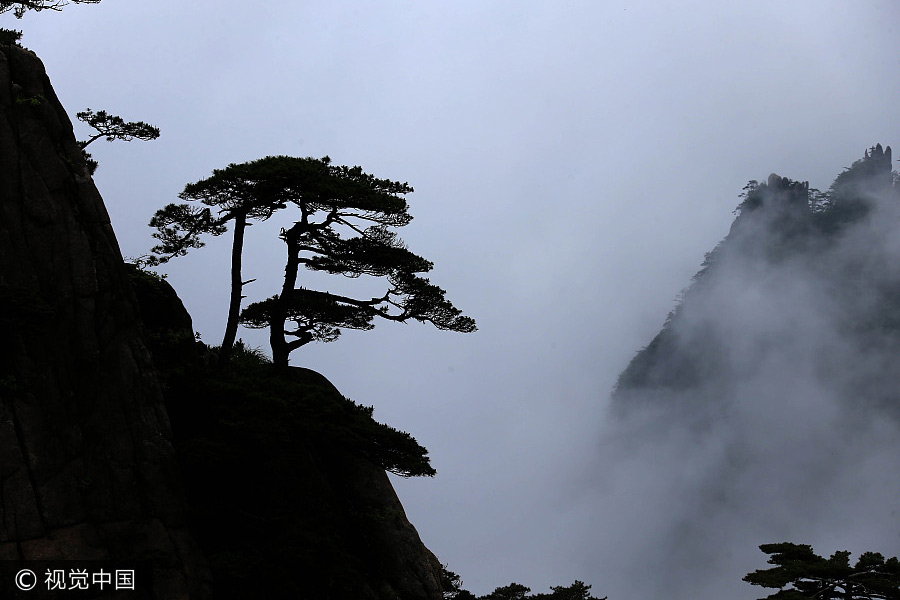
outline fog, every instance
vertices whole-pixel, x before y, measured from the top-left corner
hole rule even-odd
[[[594,498],[593,510],[623,516],[605,538],[624,543],[608,545],[599,560],[589,560],[596,570],[607,564],[616,577],[625,574],[614,598],[753,598],[765,595],[740,582],[742,575],[765,564],[757,544],[786,541],[809,543],[823,555],[844,549],[878,551],[891,556],[897,553],[900,524],[896,503],[900,487],[896,472],[900,442],[897,401],[898,344],[895,313],[900,299],[900,201],[891,187],[866,195],[875,205],[868,217],[829,236],[793,232],[791,201],[763,185],[761,209],[744,210],[704,274],[687,290],[645,368],[620,385],[616,398],[617,418],[608,421],[602,435],[605,445],[585,497]]]
[[[760,597],[740,576],[765,564],[757,544],[789,540],[813,544],[819,552],[875,550],[898,554],[893,421],[852,401],[855,382],[887,371],[892,351],[863,347],[842,319],[872,314],[864,287],[833,287],[839,270],[864,280],[863,263],[887,286],[897,270],[891,218],[874,219],[842,237],[835,247],[769,268],[729,255],[710,292],[683,304],[685,332],[711,328],[723,342],[711,386],[623,413],[610,410],[610,392],[633,355],[652,340],[709,251],[728,233],[743,184],[775,172],[822,189],[875,142],[900,144],[899,10],[895,2],[775,2],[456,2],[452,7],[410,2],[249,3],[108,0],[3,22],[24,31],[23,44],[39,54],[69,115],[88,107],[154,123],[163,131],[159,141],[91,145],[100,166],[95,176],[125,256],[140,256],[154,244],[146,223],[155,211],[215,168],[272,154],[324,157],[414,185],[409,200],[414,222],[399,232],[411,249],[436,263],[432,279],[480,328],[468,336],[389,323],[295,352],[291,362],[323,372],[348,398],[375,407],[374,417],[411,433],[430,451],[437,477],[392,481],[427,546],[479,595],[515,580],[539,591],[580,579],[611,600],[673,598]],[[166,268],[205,342],[219,343],[228,307],[228,241],[219,238]],[[249,230],[244,269],[249,302],[276,292],[284,252],[275,220]],[[266,349],[265,332],[241,330],[243,340]]]

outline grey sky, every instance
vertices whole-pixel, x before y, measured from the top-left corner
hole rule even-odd
[[[106,202],[124,254],[136,257],[152,246],[147,220],[183,188],[219,167],[272,154],[330,156],[338,164],[358,164],[377,176],[407,181],[417,190],[409,198],[414,221],[400,233],[412,250],[436,262],[432,278],[455,304],[478,321],[480,332],[464,335],[384,323],[367,333],[348,332],[335,344],[307,347],[293,355],[293,363],[320,370],[351,399],[375,406],[375,417],[411,433],[430,450],[438,477],[394,482],[409,515],[428,546],[478,594],[514,580],[540,590],[580,578],[616,600],[628,599],[629,584],[582,555],[639,552],[619,524],[643,525],[627,502],[642,478],[611,477],[613,503],[590,496],[582,480],[612,443],[605,429],[609,389],[632,355],[654,335],[707,252],[726,234],[743,184],[775,171],[822,188],[875,141],[900,146],[900,7],[894,2],[469,2],[198,2],[107,0],[99,4],[3,21],[26,32],[22,42],[42,58],[55,89],[71,115],[87,106],[154,123],[163,131],[158,141],[91,145],[100,166],[95,179]],[[227,239],[221,238],[166,268],[205,342],[219,343],[227,307]],[[259,279],[245,290],[252,300],[275,294],[283,255],[275,221],[249,230],[245,276]],[[266,346],[265,334],[243,330],[240,335],[254,345]]]

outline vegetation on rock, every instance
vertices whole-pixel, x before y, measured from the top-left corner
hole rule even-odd
[[[18,45],[23,33],[21,30],[17,30],[2,28],[0,28],[0,44],[5,45]]]
[[[489,594],[482,596],[476,596],[467,590],[463,589],[460,576],[443,566],[442,573],[443,596],[444,600],[608,600],[605,598],[596,598],[589,593],[592,586],[578,580],[567,586],[550,586],[551,593],[544,593],[530,594],[531,588],[515,582],[497,588]]]
[[[76,114],[77,119],[86,123],[97,132],[86,140],[77,142],[82,150],[85,162],[91,175],[97,170],[98,162],[84,149],[90,144],[98,139],[105,137],[107,141],[121,140],[126,141],[137,139],[148,141],[157,139],[160,134],[160,129],[141,121],[127,122],[119,116],[108,114],[104,109],[96,112],[89,108]]]

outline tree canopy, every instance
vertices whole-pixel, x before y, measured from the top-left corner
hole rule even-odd
[[[107,141],[121,140],[126,141],[137,139],[148,141],[158,138],[160,134],[159,128],[141,121],[128,122],[116,115],[110,115],[104,109],[96,112],[89,108],[76,114],[77,118],[95,129],[97,133],[85,141],[80,141],[79,145],[84,148],[101,137],[105,137]]]
[[[98,164],[85,149],[90,144],[98,139],[104,137],[111,142],[115,140],[130,141],[137,139],[148,141],[157,139],[160,134],[159,128],[141,121],[128,122],[116,115],[110,115],[104,109],[96,112],[89,108],[76,114],[77,119],[86,123],[97,132],[86,140],[77,141],[83,153],[86,164],[91,175],[95,172]]]
[[[65,6],[70,3],[77,4],[96,4],[102,0],[16,0],[14,1],[0,1],[0,13],[4,13],[12,10],[16,18],[22,18],[27,11],[32,10],[38,12],[44,10],[50,10],[59,11]]]
[[[218,214],[186,205],[170,204],[156,214],[151,222],[161,243],[151,251],[163,262],[202,245],[201,234],[220,235],[228,221],[235,220],[235,233],[232,251],[232,293],[223,352],[233,343],[238,321],[251,328],[269,328],[273,357],[276,366],[287,366],[290,352],[313,341],[329,342],[337,339],[342,329],[371,330],[375,317],[402,322],[411,319],[430,323],[440,329],[471,333],[476,329],[474,320],[461,314],[444,296],[445,291],[419,275],[432,270],[433,263],[411,252],[390,228],[405,226],[412,220],[404,195],[414,190],[407,184],[372,176],[359,167],[335,166],[327,156],[320,159],[271,156],[213,171],[212,177],[187,185],[180,198],[216,208]],[[288,207],[295,209],[293,226],[282,228],[279,236],[286,246],[285,274],[280,293],[240,311],[243,284],[240,265],[247,218],[265,219]],[[368,276],[387,280],[384,293],[372,298],[357,298],[297,286],[300,265],[309,270],[353,278]]]
[[[900,600],[900,563],[896,557],[886,559],[878,552],[863,552],[855,565],[851,566],[849,551],[837,551],[828,559],[815,554],[811,546],[785,542],[761,545],[760,549],[770,556],[768,563],[776,566],[772,568],[754,571],[743,578],[746,582],[768,588],[778,588],[777,592],[767,596],[765,600],[799,600],[805,598],[815,598],[819,600]]]
[[[174,257],[185,255],[189,249],[203,247],[200,236],[206,234],[217,236],[227,232],[227,222],[234,222],[231,267],[231,288],[228,317],[219,356],[220,364],[228,364],[238,329],[243,286],[250,282],[242,280],[242,257],[245,231],[250,219],[267,220],[274,212],[287,206],[277,195],[277,174],[269,169],[269,164],[256,161],[251,163],[233,164],[224,169],[214,171],[211,177],[185,186],[179,197],[184,200],[200,202],[218,211],[214,217],[211,208],[200,208],[185,204],[169,204],[155,214],[149,224],[158,230],[152,235],[161,242],[150,251],[157,257],[150,264],[164,263]]]
[[[515,582],[495,588],[491,593],[483,596],[476,596],[467,590],[463,589],[460,576],[449,570],[446,565],[442,565],[441,580],[444,600],[607,600],[606,597],[599,599],[590,594],[591,585],[590,585],[576,579],[570,586],[550,586],[551,593],[540,593],[532,595],[529,587]]]

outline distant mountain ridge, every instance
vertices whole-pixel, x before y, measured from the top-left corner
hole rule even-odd
[[[748,183],[729,234],[714,248],[657,335],[637,353],[618,379],[608,423],[610,453],[604,456],[603,483],[627,498],[618,518],[634,524],[631,555],[654,567],[653,580],[645,583],[636,597],[757,599],[760,593],[740,580],[757,562],[759,544],[784,541],[896,554],[900,530],[896,501],[900,494],[896,457],[900,455],[900,196],[889,149],[876,145],[837,177],[826,192],[778,175]]]
[[[840,258],[840,238],[876,212],[880,213],[900,205],[900,191],[891,168],[891,148],[877,144],[837,177],[827,193],[808,188],[810,184],[771,174],[763,184],[752,180],[746,188],[735,220],[726,238],[707,255],[703,265],[660,331],[646,347],[639,351],[619,377],[614,394],[616,406],[623,410],[640,395],[665,396],[667,392],[681,393],[721,378],[729,341],[727,337],[709,330],[710,325],[693,309],[720,280],[732,275],[727,271],[737,264],[759,275],[785,262],[798,267],[802,262],[819,282],[840,288],[845,277],[858,278],[868,272],[865,257],[860,256]],[[900,293],[893,285],[874,276],[872,281],[856,281],[857,285],[871,283],[884,309],[884,324],[892,331],[900,326],[900,316],[894,317],[888,309],[900,305]],[[691,327],[682,327],[687,321],[686,312],[690,312]],[[829,257],[830,266],[820,263],[821,257]],[[753,281],[748,280],[746,289],[753,289]],[[886,239],[871,239],[873,245]]]

